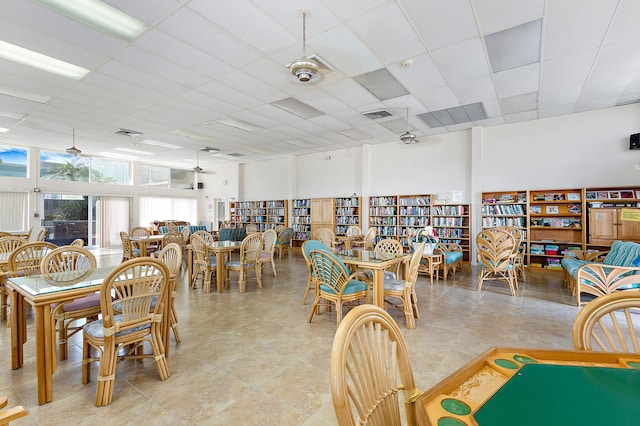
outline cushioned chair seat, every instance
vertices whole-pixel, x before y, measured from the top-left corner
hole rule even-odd
[[[64,304],[62,310],[65,312],[75,311],[82,310],[94,307],[100,305],[100,293],[93,293],[78,299],[76,299],[71,302]]]
[[[365,291],[367,290],[368,286],[366,283],[356,280],[350,280],[343,292],[343,294],[350,294]],[[334,290],[331,287],[321,284],[320,289],[325,292],[335,294]]]
[[[444,260],[447,265],[449,265],[463,258],[463,254],[462,252],[454,251],[448,251],[443,253],[446,255]]]
[[[565,257],[561,259],[561,264],[565,271],[573,277],[576,277],[577,271],[581,266],[589,263],[593,263],[593,262]]]
[[[391,280],[396,279],[396,275],[394,272],[390,271],[384,271],[384,280]],[[373,279],[373,272],[370,270],[365,270],[364,272],[368,279],[371,280]]]
[[[240,266],[240,261],[229,261],[231,262],[226,262],[225,265],[232,267],[239,268]],[[252,268],[256,265],[253,263],[246,263],[245,266],[246,269]]]
[[[103,323],[101,319],[88,323],[83,327],[85,332],[90,335],[100,339],[104,338],[104,332]],[[118,332],[114,335],[121,336],[133,333],[151,327],[150,323],[145,325],[133,328],[128,330]],[[121,315],[114,316],[115,322],[121,322]]]
[[[384,290],[395,291],[403,291],[406,285],[406,281],[405,280],[397,279],[390,279],[384,281]]]

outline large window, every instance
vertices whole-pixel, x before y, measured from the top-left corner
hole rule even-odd
[[[25,149],[6,146],[0,146],[0,176],[17,177],[27,178],[27,150]]]
[[[40,177],[45,179],[83,182],[106,183],[129,185],[131,184],[131,166],[130,162],[97,157],[93,157],[75,156],[64,153],[41,151],[40,156]]]
[[[172,198],[140,197],[140,210],[139,222],[140,226],[150,226],[156,220],[172,220],[187,221],[193,224],[197,224],[197,199],[183,198]]]
[[[27,230],[29,227],[28,193],[10,192],[0,192],[0,230],[5,231],[10,231]]]
[[[193,189],[194,178],[193,171],[182,169],[173,169],[166,167],[141,164],[140,167],[140,177],[139,184],[142,186],[147,186],[166,187],[182,189]]]

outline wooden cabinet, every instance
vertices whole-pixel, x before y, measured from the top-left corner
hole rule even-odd
[[[325,199],[311,199],[311,210],[310,214],[312,238],[315,238],[315,233],[317,229],[325,227],[332,229],[334,228],[334,198],[327,198]]]
[[[623,209],[631,210],[635,213],[640,214],[640,209],[636,208],[624,208],[592,208],[588,209],[589,221],[589,238],[588,243],[592,245],[603,245],[607,246],[612,244],[614,240],[620,240],[640,242],[640,221],[623,220]]]

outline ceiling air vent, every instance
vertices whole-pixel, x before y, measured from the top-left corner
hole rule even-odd
[[[245,155],[241,153],[230,153],[225,155],[233,157],[240,157]]]
[[[393,114],[390,110],[386,109],[379,109],[381,110],[377,110],[361,113],[365,116],[371,119],[376,120],[377,120],[393,116]]]
[[[137,137],[142,135],[144,133],[140,132],[121,128],[119,128],[112,132],[115,134],[118,134],[130,137]]]

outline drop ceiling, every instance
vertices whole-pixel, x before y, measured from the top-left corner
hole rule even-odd
[[[198,148],[218,147],[220,153],[200,156],[201,167],[218,162],[251,162],[379,143],[400,142],[397,129],[406,130],[406,113],[409,108],[409,127],[419,138],[479,126],[490,126],[611,107],[640,100],[640,2],[636,0],[309,0],[235,1],[107,0],[108,4],[146,23],[149,28],[131,42],[123,41],[29,0],[5,0],[0,18],[0,39],[90,70],[82,80],[69,79],[0,58],[0,126],[9,130],[0,134],[1,144],[33,146],[62,151],[71,145],[72,128],[76,128],[76,145],[87,155],[109,152],[148,163],[194,167]],[[307,54],[316,54],[336,68],[307,83],[300,83],[284,66],[303,55],[301,8],[311,11],[307,19]],[[461,114],[463,122],[434,119],[444,111],[464,111],[470,104],[483,109],[485,114]],[[386,110],[392,115],[374,120],[363,113]],[[120,128],[142,133],[136,137],[112,133]]]

